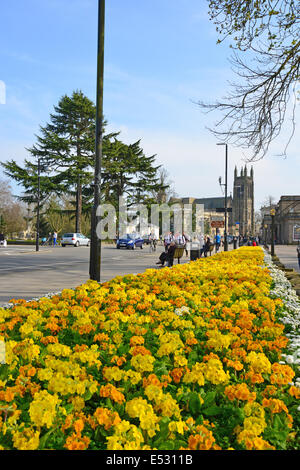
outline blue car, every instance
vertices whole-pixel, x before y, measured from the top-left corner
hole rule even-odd
[[[117,240],[117,249],[124,248],[131,249],[133,250],[138,247],[143,248],[143,242],[144,242],[143,238],[132,236],[134,235],[126,235],[126,236]]]

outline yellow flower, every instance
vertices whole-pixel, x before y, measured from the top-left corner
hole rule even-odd
[[[171,421],[168,426],[170,431],[172,432],[176,432],[180,434],[184,434],[184,432],[186,429],[186,424],[182,421]]]
[[[132,371],[134,370],[130,370],[125,372],[125,380],[127,380],[129,379],[132,384],[135,385],[141,381],[142,379],[142,377],[140,373],[138,372]]]
[[[228,382],[230,377],[228,371],[226,374],[223,369],[222,362],[218,359],[211,358],[207,363],[206,367],[203,368],[203,371],[205,379],[210,382],[216,385]]]
[[[56,408],[60,401],[56,395],[51,395],[45,390],[38,392],[34,395],[34,400],[30,403],[29,413],[32,423],[38,427],[47,426],[49,429],[52,425],[56,415]]]
[[[155,362],[155,358],[153,356],[147,355],[143,355],[139,354],[133,357],[132,356],[131,362],[132,366],[136,369],[136,371],[141,373],[146,372],[151,372],[153,369],[153,363]]]
[[[246,362],[250,364],[253,370],[257,373],[271,373],[271,364],[267,357],[262,353],[256,353],[255,351],[251,351],[247,356],[246,358]]]
[[[163,393],[160,387],[150,384],[145,388],[145,392],[144,392],[148,399],[152,401],[154,400],[156,402],[160,401],[163,397]]]
[[[13,437],[13,443],[15,448],[19,450],[34,450],[38,449],[40,432],[38,431],[34,431],[30,428],[26,428],[21,431],[15,431],[12,433]]]

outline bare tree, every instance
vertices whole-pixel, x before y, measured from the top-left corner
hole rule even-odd
[[[163,167],[158,168],[158,180],[160,187],[160,188],[157,192],[153,193],[153,196],[157,201],[160,204],[169,202],[170,198],[178,196],[177,195],[175,191],[174,184],[174,183],[170,178],[168,171]]]
[[[24,230],[26,226],[25,221],[25,210],[23,204],[16,201],[16,198],[12,195],[11,188],[8,181],[4,180],[0,180],[0,231],[11,236],[15,233],[20,232]]]
[[[287,148],[295,132],[295,109],[297,101],[297,87],[300,76],[300,4],[299,0],[244,0],[209,0],[210,18],[216,25],[216,29],[220,36],[218,44],[229,38],[233,39],[231,46],[233,50],[233,54],[230,60],[234,72],[238,78],[238,82],[230,84],[231,90],[223,100],[211,104],[201,101],[197,102],[202,108],[209,111],[216,110],[221,111],[222,116],[210,130],[218,138],[222,141],[253,150],[253,154],[249,161],[265,157],[271,143],[280,133],[285,122],[290,118],[291,122],[291,131],[282,153],[286,156]]]

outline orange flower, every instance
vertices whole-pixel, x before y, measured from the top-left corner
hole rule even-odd
[[[125,397],[117,388],[110,384],[108,384],[106,385],[101,387],[100,392],[100,396],[103,397],[108,397],[115,401],[117,403],[121,404],[125,401]]]
[[[141,336],[132,336],[130,339],[130,346],[134,346],[143,345],[144,343],[144,338]]]
[[[82,419],[77,419],[79,420],[76,420],[74,424],[74,428],[77,434],[81,433],[81,432],[84,428],[84,423]]]
[[[110,339],[108,335],[104,333],[100,333],[95,335],[93,340],[94,342],[99,341],[99,342],[106,341],[108,342]]]
[[[145,388],[149,385],[154,385],[158,387],[162,388],[162,384],[155,374],[150,374],[147,378],[143,378],[143,387]],[[165,376],[163,377],[167,377],[169,376]]]
[[[94,416],[99,424],[104,426],[105,430],[109,430],[112,426],[117,426],[121,421],[121,420],[118,413],[105,408],[97,408],[94,414]]]
[[[123,363],[127,362],[126,361],[125,357],[113,356],[111,360],[111,363],[117,363],[115,364],[119,367],[121,367]]]
[[[172,377],[174,382],[177,384],[179,383],[183,375],[184,371],[184,369],[182,368],[174,368],[170,373],[170,374]]]
[[[268,399],[264,398],[262,402],[262,406],[270,409],[271,413],[276,414],[274,413],[279,413],[282,411],[286,412],[286,414],[288,414],[288,410],[285,404],[282,400],[273,398]]]
[[[74,433],[72,435],[68,437],[64,446],[66,448],[69,450],[85,450],[89,447],[90,440],[87,436],[83,436],[83,437]]]
[[[40,340],[45,346],[49,344],[59,343],[58,342],[58,338],[53,336],[46,336],[40,339]]]
[[[261,373],[255,373],[250,367],[250,369],[245,376],[245,379],[249,379],[250,380],[252,384],[259,383],[263,383],[264,381],[264,379]]]
[[[192,435],[189,437],[188,442],[188,449],[191,450],[208,450],[212,448],[215,442],[215,440],[211,431],[209,431],[206,427],[201,425],[196,427],[196,432],[197,430],[198,434]]]
[[[297,398],[295,399],[300,399],[300,389],[298,387],[292,386],[291,386],[289,390],[289,394],[293,397]]]
[[[271,396],[276,395],[277,391],[277,388],[271,385],[268,385],[265,389],[263,393],[264,398],[270,397]]]
[[[287,365],[282,365],[278,363],[274,363],[272,366],[272,372],[273,372],[270,377],[270,380],[272,384],[282,385],[286,385],[290,383],[295,375],[295,373],[291,367]]]
[[[149,355],[153,354],[149,350],[142,346],[136,346],[130,349],[130,354],[131,352],[132,356],[136,356],[136,355],[140,354],[144,356],[145,355]]]
[[[228,399],[231,401],[235,399],[240,400],[246,401],[250,402],[255,400],[256,398],[256,393],[254,392],[250,392],[250,391],[245,383],[229,386],[226,387],[224,392]]]

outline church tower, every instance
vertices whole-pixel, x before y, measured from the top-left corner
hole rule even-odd
[[[254,176],[253,167],[251,167],[250,173],[248,176],[248,171],[246,165],[241,170],[239,177],[237,169],[235,166],[234,175],[233,197],[232,220],[233,225],[238,224],[239,230],[239,234],[242,236],[250,236],[254,235],[255,228],[254,217]]]

